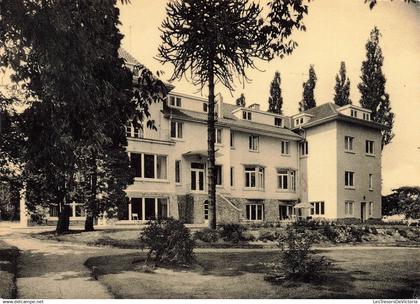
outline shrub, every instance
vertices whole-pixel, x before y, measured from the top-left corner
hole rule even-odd
[[[227,223],[229,224],[224,224],[220,225],[218,230],[221,238],[225,241],[235,243],[237,243],[244,240],[244,236],[243,234],[246,229],[245,227],[239,224],[233,223]]]
[[[259,232],[258,240],[261,241],[265,242],[268,241],[274,241],[278,239],[279,237],[279,232],[273,229],[261,229]]]
[[[340,234],[336,227],[328,223],[326,223],[323,228],[323,231],[322,231],[325,237],[330,241],[336,243],[334,242],[338,242],[338,237],[339,239]]]
[[[364,230],[363,227],[355,226],[353,225],[347,228],[348,236],[348,241],[351,242],[362,242],[362,238],[364,234]]]
[[[194,256],[193,252],[194,246],[194,241],[191,237],[189,229],[185,227],[182,222],[169,217],[168,219],[161,219],[154,221],[150,221],[147,228],[142,231],[140,237],[143,246],[148,248],[149,251],[147,255],[146,264],[153,255],[156,264],[163,263],[188,264],[194,261]]]
[[[280,263],[274,263],[272,272],[266,274],[265,279],[272,282],[277,283],[287,280],[310,281],[319,278],[321,273],[322,273],[330,267],[331,263],[327,261],[324,256],[315,256],[311,246],[316,242],[317,238],[316,233],[309,231],[298,232],[293,226],[289,226],[279,239],[279,244],[281,248]]]
[[[203,241],[204,242],[209,243],[213,243],[218,241],[220,237],[218,231],[208,228],[204,228],[204,229],[197,231],[194,234],[194,239]]]
[[[255,241],[256,239],[255,235],[253,234],[249,231],[244,231],[242,235],[243,236],[243,240],[249,242]]]

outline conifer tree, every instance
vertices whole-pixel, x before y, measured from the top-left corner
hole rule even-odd
[[[346,69],[345,62],[341,62],[339,74],[336,75],[336,83],[334,89],[335,90],[334,99],[335,104],[342,106],[349,104],[353,104],[352,103],[349,97],[350,93],[350,81],[348,77],[346,75]]]
[[[236,105],[241,107],[245,107],[246,105],[246,99],[243,93],[241,93],[240,98],[239,96],[236,100]]]
[[[282,109],[283,101],[281,87],[281,80],[280,73],[277,71],[275,74],[270,86],[270,95],[268,101],[269,105],[268,112],[279,114],[282,114]]]
[[[316,86],[317,77],[315,73],[314,66],[310,64],[309,73],[309,77],[307,81],[303,83],[303,92],[302,99],[299,103],[299,112],[302,112],[314,107],[316,107],[316,103],[314,95],[314,91]]]
[[[366,44],[366,58],[362,63],[361,72],[362,70],[361,82],[358,86],[361,96],[360,103],[362,107],[371,110],[371,118],[373,121],[385,125],[386,129],[382,130],[382,139],[381,148],[390,143],[394,136],[392,131],[394,120],[394,114],[391,110],[390,99],[389,95],[386,91],[386,79],[382,70],[383,62],[384,58],[379,44],[379,40],[381,35],[377,27],[374,27],[370,34],[370,37]]]

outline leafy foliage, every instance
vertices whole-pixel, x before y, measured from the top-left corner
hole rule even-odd
[[[314,91],[316,86],[317,77],[315,73],[314,66],[310,64],[309,73],[309,77],[307,81],[303,83],[303,92],[302,99],[299,103],[299,112],[301,112],[305,111],[314,107],[316,107],[316,103],[314,95]]]
[[[236,105],[241,107],[245,107],[246,105],[246,101],[245,96],[242,92],[240,96],[240,98],[239,96],[236,100]]]
[[[152,256],[156,264],[162,263],[191,264],[194,260],[193,248],[194,250],[194,241],[191,237],[189,229],[185,227],[183,223],[172,218],[166,219],[159,219],[155,221],[150,221],[147,228],[142,231],[140,236],[140,240],[144,246],[148,249],[147,262]]]
[[[272,81],[270,85],[270,95],[268,101],[269,105],[268,112],[274,113],[277,114],[282,114],[282,110],[283,100],[281,88],[281,82],[280,73],[276,72]]]
[[[218,230],[221,238],[225,241],[234,243],[238,243],[245,240],[244,233],[246,230],[246,228],[240,224],[234,223],[226,223],[228,224],[223,224],[219,226]]]
[[[385,214],[405,214],[406,218],[419,219],[420,217],[420,187],[414,187],[405,186],[393,190],[392,194],[387,196],[383,202],[383,209],[386,209],[382,212]]]
[[[208,228],[204,228],[204,229],[196,231],[194,234],[194,239],[203,241],[204,242],[209,243],[213,243],[218,241],[220,237],[219,232],[216,230],[215,230]]]
[[[322,273],[326,271],[330,267],[331,263],[327,261],[325,257],[321,256],[315,256],[314,252],[311,248],[317,240],[317,236],[311,231],[307,231],[299,232],[290,225],[285,231],[285,232],[279,239],[279,246],[281,247],[280,262],[274,265],[272,272],[266,274],[265,279],[274,283],[280,283],[286,280],[311,281],[311,280],[318,279]]]
[[[349,104],[353,104],[349,97],[350,95],[350,81],[348,77],[346,75],[346,69],[345,62],[341,62],[339,74],[336,75],[336,83],[334,89],[335,90],[334,99],[335,104],[342,106]]]
[[[366,59],[362,63],[362,69],[361,82],[358,86],[361,96],[360,102],[361,106],[372,111],[371,118],[373,121],[384,125],[386,129],[382,131],[382,148],[391,142],[394,136],[392,130],[394,122],[394,114],[391,110],[389,94],[387,93],[385,88],[386,84],[386,79],[382,71],[383,59],[382,51],[379,45],[380,32],[376,26],[370,33],[370,38],[366,44]]]

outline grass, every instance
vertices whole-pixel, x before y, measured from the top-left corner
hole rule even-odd
[[[420,277],[420,257],[418,249],[401,248],[385,249],[345,249],[323,250],[318,252],[334,262],[334,269],[321,280],[311,283],[288,283],[281,285],[274,285],[263,280],[264,273],[269,270],[267,264],[274,261],[278,258],[278,252],[274,251],[208,252],[197,252],[197,265],[188,269],[180,269],[158,268],[152,273],[145,273],[142,269],[144,254],[131,254],[115,256],[94,257],[87,260],[86,265],[92,269],[96,278],[117,298],[274,298],[409,298],[418,297]]]
[[[18,253],[17,248],[12,247],[1,241],[0,242],[0,298],[7,298],[5,299],[15,298],[16,294],[15,276],[16,268],[16,261]]]

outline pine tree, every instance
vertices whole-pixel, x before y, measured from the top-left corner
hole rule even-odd
[[[316,107],[316,103],[314,95],[314,92],[316,85],[317,78],[315,73],[314,66],[310,64],[309,73],[309,77],[307,81],[303,83],[303,92],[302,99],[299,103],[299,112],[301,112],[305,111],[314,107]]]
[[[360,103],[362,107],[372,111],[371,118],[373,121],[385,125],[386,129],[382,130],[382,141],[381,146],[383,150],[383,147],[391,142],[394,136],[392,131],[394,120],[394,114],[391,110],[389,95],[386,91],[386,79],[382,71],[383,62],[384,58],[379,43],[380,33],[378,28],[374,27],[370,34],[370,37],[366,44],[366,59],[362,63],[362,69],[361,82],[358,86],[361,96]]]
[[[270,86],[270,96],[268,100],[269,105],[268,112],[279,114],[282,114],[282,109],[283,101],[281,87],[281,80],[280,73],[276,72]]]
[[[246,99],[243,93],[241,93],[240,98],[239,96],[236,100],[236,105],[241,107],[245,107],[246,105]]]
[[[343,106],[349,104],[353,104],[349,97],[350,93],[350,81],[348,77],[346,75],[346,69],[345,62],[341,62],[339,74],[336,75],[336,84],[334,88],[335,92],[334,97],[334,101],[336,105]]]

